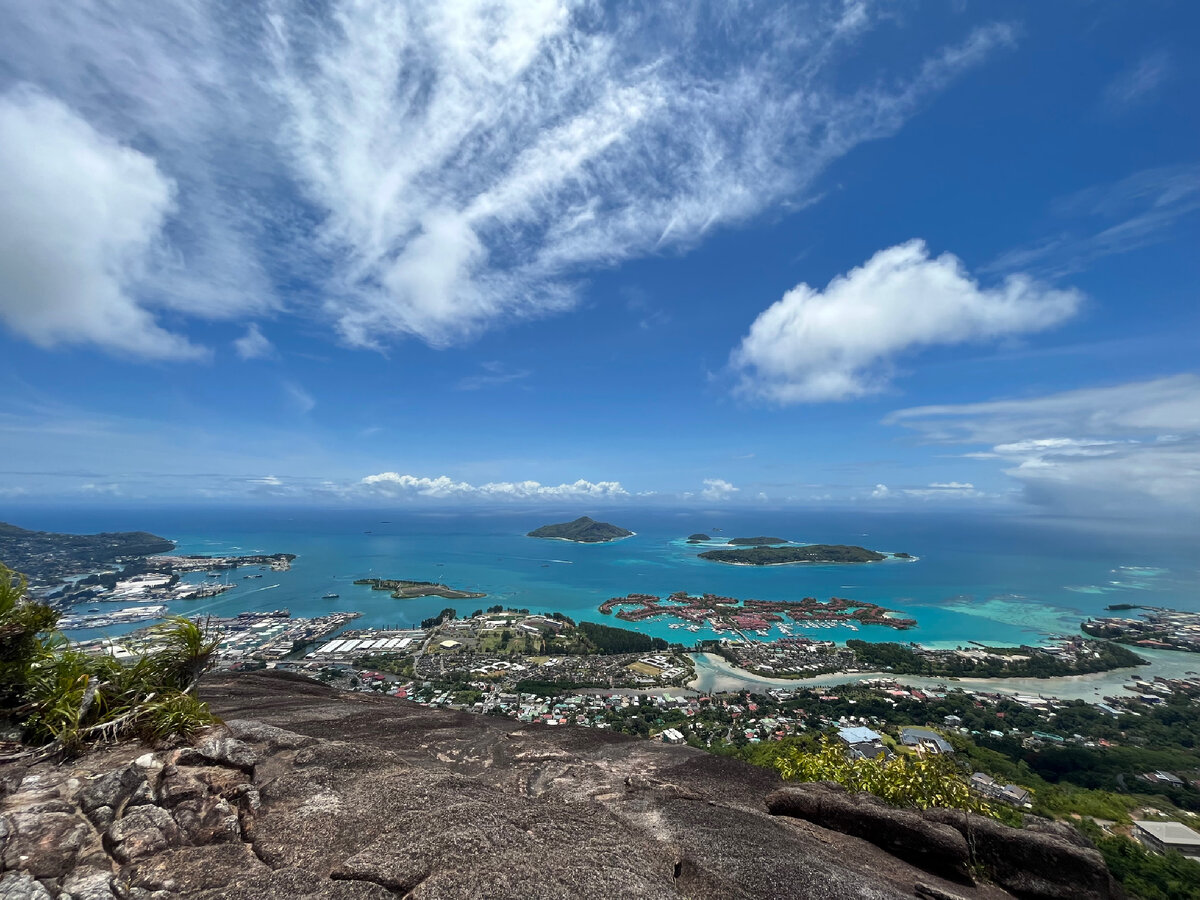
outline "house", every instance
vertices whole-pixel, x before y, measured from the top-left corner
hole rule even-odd
[[[943,720],[944,724],[949,727],[960,727],[962,724],[962,719],[955,715],[946,715]]]
[[[903,727],[900,731],[900,738],[903,745],[917,749],[923,752],[945,755],[952,755],[954,751],[950,744],[940,735],[930,729],[915,727]]]
[[[674,728],[666,728],[661,734],[662,739],[665,743],[674,744],[679,744],[683,743],[685,739],[682,733],[678,730]]]
[[[868,758],[873,759],[887,758],[890,754],[887,748],[883,745],[882,738],[879,734],[866,727],[845,727],[838,730],[838,737],[846,746],[851,758],[856,759]]]
[[[1191,858],[1200,860],[1200,833],[1178,822],[1134,820],[1133,836],[1147,848],[1162,854],[1168,850],[1175,850]]]
[[[1031,803],[1032,798],[1029,791],[1016,785],[1001,785],[985,773],[977,772],[970,777],[969,784],[971,789],[988,798],[1008,803],[1014,806],[1024,806]]]

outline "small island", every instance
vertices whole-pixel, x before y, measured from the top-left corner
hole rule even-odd
[[[701,533],[696,533],[691,535],[686,539],[688,544],[693,544],[707,542],[712,539],[709,535]]]
[[[787,544],[792,543],[786,539],[764,536],[759,536],[755,537],[737,537],[729,539],[727,543],[733,546],[755,546]]]
[[[631,536],[635,533],[609,523],[595,521],[585,515],[570,522],[546,525],[529,532],[526,536],[538,538],[564,540],[582,543],[597,543],[608,542]]]
[[[699,558],[733,565],[765,566],[801,563],[816,564],[868,563],[886,559],[887,555],[859,546],[814,544],[810,545],[779,547],[757,546],[745,548],[711,550],[699,554]]]
[[[372,590],[389,591],[394,599],[412,599],[429,596],[436,596],[448,599],[474,599],[486,597],[486,593],[468,591],[452,588],[443,584],[425,581],[369,578],[355,580],[355,585],[370,585]]]

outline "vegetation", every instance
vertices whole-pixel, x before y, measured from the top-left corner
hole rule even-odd
[[[814,544],[803,546],[769,547],[758,546],[745,548],[713,550],[700,553],[699,558],[720,562],[747,565],[776,565],[792,563],[862,563],[886,559],[885,555],[859,546]]]
[[[709,535],[702,533],[695,533],[688,536],[688,542],[702,542],[712,540]]]
[[[836,741],[823,736],[814,750],[792,742],[774,742],[766,748],[767,761],[785,780],[808,781],[833,781],[854,792],[870,793],[896,806],[923,809],[934,807],[945,807],[968,810],[997,818],[1010,818],[1009,811],[993,806],[972,792],[952,758],[939,755],[921,757],[910,754],[897,755],[889,759],[850,759]],[[761,744],[755,755],[762,756]]]
[[[1106,834],[1095,824],[1085,820],[1080,825],[1081,830],[1094,842],[1112,873],[1130,894],[1142,900],[1173,900],[1179,898],[1200,896],[1200,863],[1191,861],[1175,851],[1160,855],[1150,852],[1134,841],[1124,837]]]
[[[486,593],[475,592],[454,588],[435,582],[394,579],[362,578],[354,581],[354,585],[369,585],[375,591],[390,591],[393,598],[400,599],[411,599],[429,596],[437,596],[447,599],[477,599],[487,596]]]
[[[110,656],[91,656],[73,648],[56,626],[58,613],[43,604],[24,599],[28,581],[0,563],[0,718],[20,727],[27,742],[46,745],[41,755],[77,752],[92,741],[137,735],[147,740],[160,740],[175,736],[187,738],[215,720],[207,706],[192,696],[198,681],[211,664],[220,638],[191,620],[176,616],[151,629],[150,639],[131,663],[123,663]]]
[[[457,616],[456,610],[452,608],[444,608],[440,613],[435,616],[423,619],[421,623],[421,628],[426,629],[430,629],[436,627],[446,621],[453,621]]]
[[[580,622],[577,627],[578,631],[591,647],[593,652],[604,654],[635,653],[666,650],[669,644],[663,639],[649,636],[636,631],[589,622]]]
[[[893,642],[870,643],[859,640],[848,640],[845,645],[854,652],[861,665],[902,674],[942,677],[1047,677],[1092,673],[1145,664],[1145,660],[1126,648],[1112,642],[1098,642],[1093,646],[1097,656],[1082,655],[1073,660],[1064,660],[1030,647],[1008,648],[988,648],[988,652],[996,656],[1026,657],[1006,660],[992,658],[980,659],[966,658],[950,653],[921,653],[909,646]]]
[[[527,536],[539,538],[555,538],[587,543],[606,542],[630,536],[634,533],[611,523],[597,522],[586,515],[570,522],[546,525],[529,532]]]
[[[786,539],[762,536],[756,537],[736,537],[728,540],[727,543],[736,546],[751,546],[787,544],[791,542]]]

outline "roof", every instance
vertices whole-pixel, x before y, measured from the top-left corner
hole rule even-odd
[[[1135,820],[1134,825],[1165,844],[1183,844],[1200,845],[1200,834],[1182,823],[1144,820]]]
[[[838,734],[839,738],[848,744],[869,743],[881,740],[881,736],[877,733],[870,729],[865,727],[848,727],[839,729]]]
[[[952,753],[952,747],[942,736],[931,730],[919,727],[902,727],[901,732],[901,741],[907,745],[927,741],[933,742],[941,753]]]

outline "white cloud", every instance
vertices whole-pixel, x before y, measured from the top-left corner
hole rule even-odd
[[[966,455],[977,458],[999,460],[1005,473],[1022,485],[1029,501],[1072,515],[1106,514],[1140,519],[1162,513],[1193,514],[1200,503],[1200,376],[1185,374],[1174,377],[1059,393],[1040,397],[969,404],[920,407],[894,412],[884,422],[913,428],[929,440],[942,443],[990,445],[987,450]]]
[[[701,492],[701,496],[710,501],[720,501],[728,499],[741,490],[726,480],[713,478],[715,479],[704,479],[703,483],[705,486]]]
[[[1160,50],[1145,55],[1133,66],[1120,73],[1104,90],[1102,101],[1103,105],[1108,112],[1118,114],[1134,106],[1150,95],[1166,79],[1170,66],[1170,57],[1166,52]]]
[[[780,201],[799,196],[824,166],[859,143],[894,132],[927,96],[1013,38],[1009,27],[992,25],[931,56],[918,72],[891,89],[838,87],[837,66],[872,21],[862,7],[747,8],[727,17],[683,5],[610,15],[593,5],[521,0],[480,10],[457,4],[335,3],[331,22],[294,14],[286,3],[271,21],[275,92],[285,112],[286,153],[307,196],[324,216],[322,238],[337,268],[327,307],[349,342],[374,346],[394,335],[414,334],[438,345],[462,339],[502,319],[560,310],[575,301],[575,279],[584,272],[668,248],[690,246],[715,227],[743,220]]]
[[[983,268],[984,272],[1032,271],[1050,277],[1060,277],[1084,270],[1097,260],[1134,251],[1170,239],[1178,222],[1200,211],[1200,166],[1191,164],[1142,170],[1113,183],[1093,186],[1057,200],[1051,211],[1060,224],[1058,230],[1031,245],[1008,250]]]
[[[515,317],[545,314],[571,306],[587,273],[638,256],[693,246],[714,228],[740,223],[775,205],[805,203],[814,177],[856,145],[894,133],[928,98],[1014,40],[1013,28],[998,23],[979,28],[952,46],[924,48],[925,61],[908,73],[871,67],[858,81],[850,62],[870,29],[893,27],[893,17],[862,3],[747,3],[732,11],[680,3],[613,10],[574,0],[438,3],[392,0],[265,0],[215,5],[192,0],[129,0],[117,14],[108,0],[9,3],[0,37],[0,90],[18,77],[63,100],[97,131],[153,160],[164,182],[175,186],[170,210],[144,220],[148,233],[170,237],[139,274],[156,304],[183,316],[238,318],[282,308],[274,284],[311,284],[288,298],[298,312],[322,308],[350,343],[378,346],[405,334],[443,345]]]
[[[392,472],[385,472],[362,477],[360,486],[390,496],[441,499],[525,500],[529,499],[596,500],[608,500],[628,498],[629,494],[618,481],[591,482],[581,478],[575,482],[556,485],[546,485],[530,480],[518,482],[496,482],[474,485],[464,481],[456,481],[444,475],[432,478]]]
[[[243,336],[234,340],[233,344],[238,356],[245,360],[269,358],[275,355],[275,348],[271,343],[262,333],[257,323],[251,323]]]
[[[931,259],[923,241],[915,240],[880,251],[860,267],[832,280],[823,291],[802,283],[758,316],[730,361],[741,376],[741,391],[779,403],[837,401],[877,392],[887,385],[895,356],[934,345],[960,344],[1043,330],[1072,316],[1083,299],[1077,291],[1051,289],[1027,277],[1013,274],[997,287],[985,288],[969,277],[960,260],[948,253]]]
[[[496,361],[487,361],[480,364],[482,372],[461,378],[457,384],[459,390],[470,391],[497,386],[526,379],[532,374],[530,370],[522,369],[512,369],[504,364]]]
[[[94,343],[112,352],[157,359],[194,358],[204,353],[184,338],[162,328],[138,297],[138,288],[161,243],[164,224],[172,209],[174,185],[149,157],[98,132],[63,103],[29,87],[17,87],[0,96],[0,279],[0,317],[13,331],[43,347],[67,343]]]
[[[316,400],[303,386],[286,380],[282,386],[287,403],[296,411],[305,416],[316,407]]]

